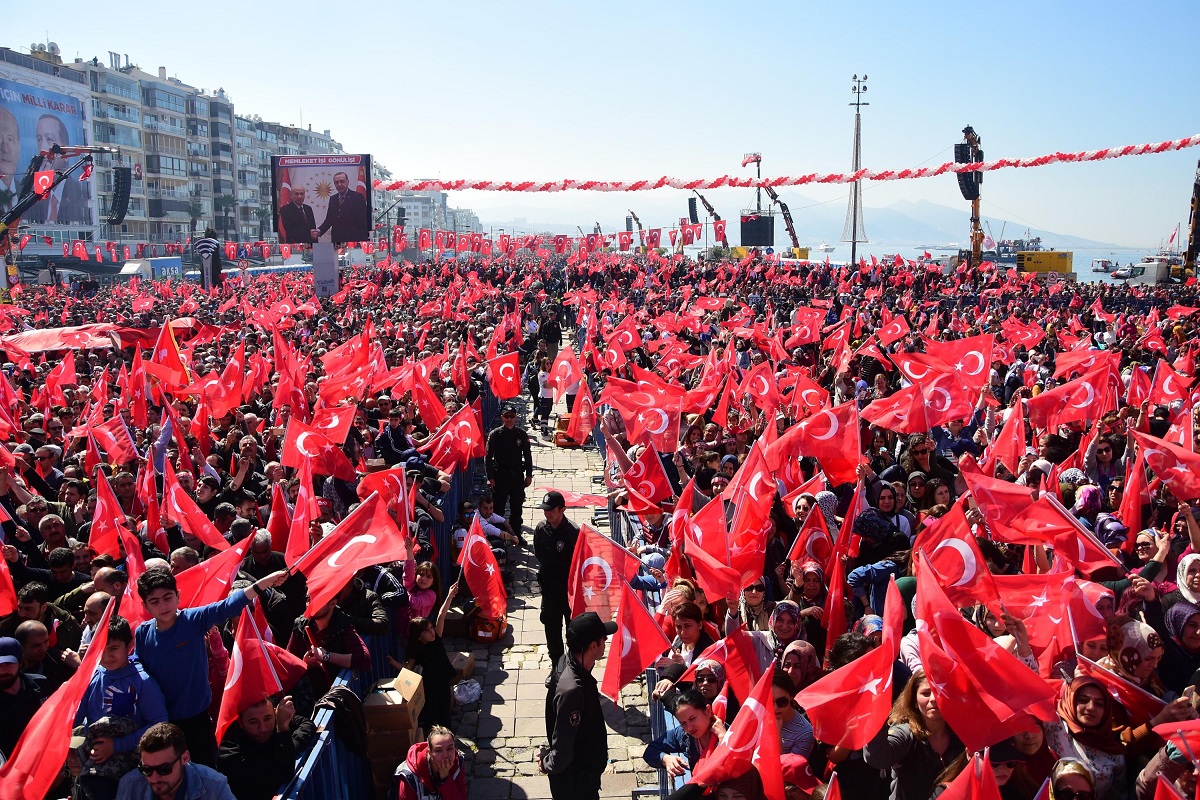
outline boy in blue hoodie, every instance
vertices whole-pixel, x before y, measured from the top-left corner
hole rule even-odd
[[[125,618],[114,616],[109,623],[107,644],[100,658],[100,666],[93,674],[76,716],[77,734],[84,739],[78,748],[82,769],[79,779],[80,786],[91,800],[110,800],[116,796],[118,780],[138,763],[137,745],[141,736],[151,725],[168,720],[162,689],[146,672],[139,663],[130,659],[133,648],[133,632]]]
[[[217,750],[213,723],[209,710],[212,701],[206,634],[210,628],[238,615],[266,588],[276,588],[289,578],[288,571],[277,571],[242,589],[234,590],[225,600],[200,607],[181,609],[175,577],[166,568],[151,568],[138,577],[137,590],[151,619],[140,624],[135,633],[136,651],[147,673],[158,681],[166,702],[168,720],[184,732],[192,761],[208,767],[215,766]]]

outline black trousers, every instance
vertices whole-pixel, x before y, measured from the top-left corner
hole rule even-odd
[[[543,595],[543,606],[540,613],[540,619],[544,627],[549,655],[553,665],[557,665],[565,650],[564,638],[566,626],[570,623],[571,615],[569,608],[553,605],[547,607],[545,598]]]
[[[522,521],[523,505],[525,501],[525,493],[524,476],[519,476],[515,478],[497,477],[493,488],[494,508],[495,513],[504,514],[506,501],[510,506],[508,518],[515,534],[520,535]]]
[[[208,710],[198,715],[185,719],[170,721],[182,730],[185,736],[192,761],[212,768],[216,768],[217,745],[215,738],[213,722]]]
[[[553,800],[598,800],[601,786],[601,780],[602,772],[573,769],[569,767],[561,773],[548,775]]]

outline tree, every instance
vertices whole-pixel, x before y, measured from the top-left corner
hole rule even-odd
[[[191,238],[195,239],[197,224],[204,215],[204,208],[203,203],[194,195],[187,205],[187,211],[190,221],[190,225],[189,229]]]
[[[220,213],[221,223],[223,238],[228,239],[230,238],[229,232],[230,212],[236,207],[236,198],[232,195],[225,194],[214,197],[214,209]]]
[[[259,229],[258,240],[266,240],[266,235],[265,231],[268,223],[272,218],[272,210],[270,206],[260,205],[254,208],[253,212],[257,220]]]

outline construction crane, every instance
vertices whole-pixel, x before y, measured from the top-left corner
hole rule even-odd
[[[761,187],[766,191],[773,203],[778,204],[784,220],[785,226],[791,240],[793,247],[798,250],[800,246],[791,215],[788,207],[779,197],[775,190],[770,185]]]
[[[697,191],[693,190],[704,206],[710,216],[716,221],[720,221],[721,218],[712,205],[708,202],[704,196]],[[723,234],[720,240],[721,245],[727,249],[728,249],[728,242],[726,236]]]
[[[640,246],[644,248],[646,245],[644,230],[639,218],[632,210],[629,210],[629,214],[632,218],[637,227]]]
[[[1194,274],[1197,258],[1200,254],[1200,162],[1198,162],[1197,171],[1194,184],[1190,210],[1187,246],[1184,259],[1184,269],[1185,275],[1189,272]]]

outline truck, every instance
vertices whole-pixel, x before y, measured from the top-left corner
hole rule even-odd
[[[1179,264],[1171,262],[1178,260],[1168,255],[1145,256],[1139,263],[1119,268],[1111,273],[1112,278],[1123,282],[1129,285],[1148,285],[1167,284],[1175,282],[1179,274]]]
[[[1027,272],[1039,274],[1039,280],[1047,280],[1053,282],[1060,280],[1073,281],[1075,277],[1073,270],[1073,253],[1069,251],[1039,250],[1035,251],[1021,251],[1016,254],[1016,267],[1018,272]],[[1052,273],[1055,277],[1051,278]]]

